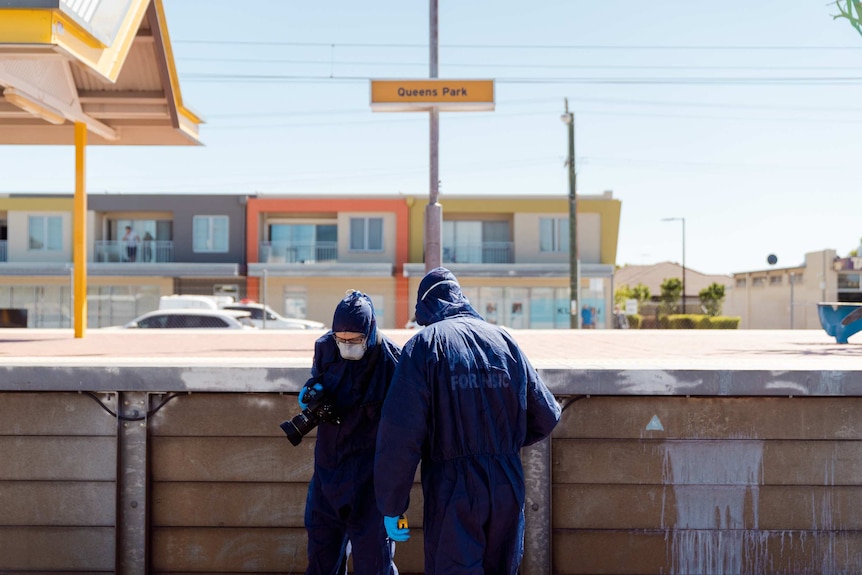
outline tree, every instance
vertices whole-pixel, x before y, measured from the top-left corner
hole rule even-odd
[[[725,294],[725,286],[714,282],[709,286],[701,290],[698,295],[703,309],[707,315],[714,317],[720,315]]]
[[[846,18],[854,28],[862,35],[862,0],[835,0],[835,4],[840,12],[838,15],[833,15],[833,19]]]
[[[638,310],[640,310],[641,305],[645,302],[649,300],[651,296],[649,288],[642,283],[639,282],[636,286],[631,287],[624,283],[615,290],[614,299],[615,304],[624,306],[626,301],[630,299],[635,299],[638,303]]]
[[[661,313],[665,314],[680,313],[679,306],[682,289],[682,284],[680,278],[666,278],[661,285],[660,304],[659,309]]]

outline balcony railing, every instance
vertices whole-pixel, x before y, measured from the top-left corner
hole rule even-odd
[[[513,242],[483,242],[479,244],[467,244],[443,245],[443,263],[490,263],[494,264],[509,263],[514,263],[514,253]]]
[[[311,263],[334,262],[338,260],[337,247],[337,242],[319,242],[307,244],[274,241],[276,242],[261,242],[259,248],[259,262],[264,263]]]
[[[102,263],[110,262],[115,263],[170,263],[174,261],[173,241],[142,241],[132,253],[123,241],[115,240],[97,240],[94,246],[93,262]]]

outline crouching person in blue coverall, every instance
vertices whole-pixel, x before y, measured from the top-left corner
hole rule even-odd
[[[382,516],[375,504],[372,472],[377,431],[383,402],[400,355],[400,349],[394,342],[378,331],[372,301],[367,295],[353,290],[339,303],[334,313],[331,330],[316,341],[311,376],[299,394],[300,408],[306,409],[311,389],[330,403],[340,423],[324,420],[319,423],[315,448],[314,471],[309,486],[305,514],[305,523],[308,535],[308,575],[333,575],[344,573],[346,568],[346,545],[350,541],[354,570],[357,575],[398,575],[393,561],[394,543],[388,542]]]
[[[424,500],[425,574],[516,574],[523,555],[525,488],[519,450],[548,436],[560,419],[561,408],[508,332],[483,320],[466,299],[454,275],[444,267],[430,271],[420,282],[416,306],[416,322],[425,327],[406,342],[384,405],[377,440],[374,477],[377,502],[392,540],[409,539],[409,528],[398,527],[397,518],[408,509],[410,489],[419,460]]]

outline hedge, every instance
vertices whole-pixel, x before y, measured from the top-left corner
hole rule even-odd
[[[741,317],[717,316],[710,316],[699,314],[672,314],[659,317],[659,327],[666,329],[738,329]]]

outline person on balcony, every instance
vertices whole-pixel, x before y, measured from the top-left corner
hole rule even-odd
[[[345,573],[347,546],[349,541],[355,575],[398,575],[394,562],[394,543],[388,540],[382,516],[374,502],[373,467],[377,432],[382,406],[400,355],[400,347],[378,330],[372,300],[366,294],[351,290],[336,307],[330,331],[316,340],[311,375],[299,395],[300,408],[306,409],[310,391],[332,405],[341,423],[321,421],[318,428],[315,450],[313,477],[309,485],[304,522],[308,533],[308,566],[305,575],[331,575]]]
[[[136,262],[138,244],[140,243],[140,238],[130,225],[125,226],[125,234],[122,239],[123,244],[125,247],[127,261],[132,262]]]
[[[143,262],[153,262],[153,251],[152,247],[154,238],[148,230],[143,237],[142,252]]]

